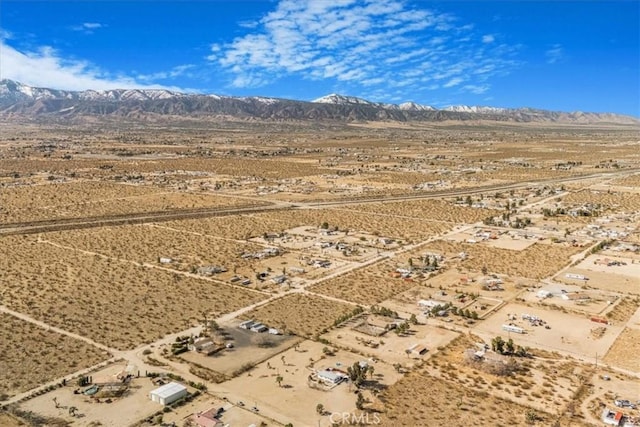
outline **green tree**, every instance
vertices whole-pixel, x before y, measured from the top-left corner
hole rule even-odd
[[[492,350],[503,355],[504,351],[505,342],[499,335],[492,340]]]
[[[414,325],[417,325],[418,321],[416,316],[415,314],[411,314],[410,319],[409,317],[409,322]]]
[[[276,381],[279,387],[281,387],[281,384],[283,380],[283,377],[281,375],[277,375],[276,377]]]
[[[513,340],[510,337],[509,339],[506,343],[506,347],[505,349],[507,353],[512,354],[515,352],[515,348]]]
[[[320,403],[319,402],[316,406],[316,411],[319,415],[323,415],[325,411],[324,405]]]
[[[358,410],[362,410],[364,408],[365,400],[361,392],[358,392],[357,394],[356,407]]]

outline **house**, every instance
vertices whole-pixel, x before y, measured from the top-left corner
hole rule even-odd
[[[415,357],[419,357],[427,353],[428,350],[424,345],[420,344],[415,344],[407,349],[406,348],[406,353]]]
[[[280,254],[280,250],[278,248],[270,247],[265,249],[264,248],[263,252],[265,255],[270,257],[279,255]]]
[[[188,394],[187,388],[183,385],[179,383],[175,382],[171,382],[160,387],[150,392],[150,397],[153,402],[159,403],[165,406],[170,404],[184,397]]]
[[[336,385],[347,379],[345,375],[339,372],[331,370],[322,370],[317,372],[318,381],[319,380],[329,385]]]
[[[576,302],[581,301],[585,301],[590,300],[590,296],[583,293],[575,292],[570,292],[568,293],[563,293],[561,296],[562,299],[566,301],[574,301]]]
[[[194,340],[194,344],[189,344],[188,347],[190,350],[209,355],[215,352],[218,347],[212,339],[208,337],[202,337]]]
[[[254,323],[250,328],[251,331],[259,333],[266,332],[268,329],[268,327],[261,323]]]
[[[204,275],[211,275],[219,273],[225,272],[228,270],[224,267],[218,266],[203,266],[205,267],[201,267],[197,270],[199,274]]]
[[[432,309],[435,307],[439,306],[443,307],[447,304],[444,302],[431,299],[427,300],[422,299],[417,302],[418,306],[422,309]]]
[[[621,412],[616,412],[612,411],[607,408],[605,408],[602,413],[601,417],[603,422],[606,424],[615,426],[619,426],[621,423],[623,417],[623,413]]]
[[[250,329],[256,322],[253,320],[248,320],[246,321],[242,321],[244,322],[240,323],[239,327],[243,329]]]
[[[524,334],[524,329],[516,326],[503,324],[502,327],[503,330],[508,332],[512,332],[520,334]]]
[[[224,425],[217,417],[225,410],[221,407],[219,408],[212,408],[206,411],[196,413],[192,415],[191,419],[196,426],[203,427],[218,427]]]
[[[284,283],[287,279],[286,275],[280,275],[276,276],[271,279],[274,284],[280,284]]]
[[[552,296],[551,292],[547,290],[539,290],[536,295],[539,299],[544,299],[548,298]]]

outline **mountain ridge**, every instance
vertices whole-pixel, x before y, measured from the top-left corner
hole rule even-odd
[[[162,89],[123,89],[70,91],[29,86],[12,80],[0,80],[0,116],[10,116],[14,115],[35,117],[50,116],[61,118],[70,118],[84,115],[95,116],[107,115],[131,117],[142,117],[146,114],[197,116],[230,116],[243,119],[290,120],[323,120],[347,122],[368,121],[411,121],[482,120],[514,122],[552,122],[578,124],[606,123],[623,124],[640,124],[640,120],[634,117],[610,113],[560,112],[529,108],[514,109],[495,107],[457,105],[438,109],[432,106],[408,102],[397,104],[378,103],[351,96],[332,94],[310,101],[303,101],[259,96],[239,97],[209,94],[192,94]]]

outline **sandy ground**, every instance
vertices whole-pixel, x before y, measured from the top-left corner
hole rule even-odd
[[[259,365],[254,369],[222,385],[228,392],[230,401],[236,401],[242,395],[247,406],[257,406],[261,413],[269,414],[274,413],[278,414],[275,418],[282,423],[291,422],[295,425],[307,426],[316,425],[327,426],[331,424],[329,415],[318,415],[315,405],[322,403],[327,411],[331,413],[354,412],[356,395],[350,389],[349,384],[343,383],[328,392],[310,388],[307,384],[307,378],[313,369],[339,368],[344,369],[352,364],[366,359],[359,355],[340,350],[333,356],[323,356],[322,349],[324,344],[306,341],[296,349],[291,349],[272,359]],[[374,363],[374,379],[381,384],[388,385],[395,383],[400,377],[389,364]],[[275,379],[278,374],[283,377],[282,387],[278,386]],[[313,368],[309,367],[310,359],[314,359]]]
[[[239,328],[237,321],[224,327],[228,339],[224,342],[233,344],[233,348],[220,351],[210,356],[191,351],[181,354],[179,358],[196,363],[217,372],[230,376],[245,365],[259,363],[299,343],[301,339],[291,336],[273,335],[266,333],[257,333]],[[270,343],[269,347],[264,343]]]
[[[176,332],[196,321],[201,321],[203,312],[211,315],[229,312],[266,298],[264,294],[154,268],[142,266],[134,262],[114,260],[40,243],[32,236],[25,238],[20,236],[1,238],[0,243],[1,251],[11,256],[0,258],[0,266],[3,272],[0,282],[3,286],[0,296],[8,307],[31,315],[39,320],[91,338],[98,342],[118,348],[131,348],[146,342],[150,342],[170,332]]]
[[[596,289],[613,292],[628,293],[640,295],[640,286],[638,283],[638,276],[632,276],[617,274],[615,268],[608,272],[603,272],[575,267],[569,267],[553,278],[559,282]],[[590,280],[582,280],[567,278],[565,274],[571,274],[582,275]]]
[[[330,301],[314,295],[307,295],[293,294],[274,301],[249,312],[242,316],[247,319],[256,319],[268,326],[277,328],[282,331],[288,331],[297,335],[310,337],[325,332],[340,317],[353,311],[355,306],[334,301]]]
[[[389,364],[413,364],[417,360],[425,360],[437,353],[439,348],[446,347],[449,342],[457,337],[458,333],[444,329],[422,324],[418,325],[412,325],[409,333],[405,336],[399,336],[392,331],[382,336],[375,337],[353,330],[350,323],[342,327],[337,328],[322,336],[338,347],[346,347],[358,353],[384,361]],[[415,345],[423,345],[428,351],[423,355],[413,354],[409,355],[404,351]],[[374,349],[369,343],[379,344]]]
[[[633,328],[625,328],[613,344],[604,358],[604,361],[612,365],[636,372],[640,372],[640,359],[637,354],[640,354],[640,330]]]
[[[253,204],[244,199],[236,199],[228,197],[215,197],[214,195],[182,193],[163,190],[157,187],[119,184],[100,182],[73,182],[62,184],[52,184],[4,189],[0,198],[0,204],[6,208],[0,213],[0,222],[20,222],[68,218],[73,218],[161,211],[171,209],[183,209],[207,207],[226,207]]]
[[[474,331],[478,331],[493,337],[499,335],[505,339],[512,338],[516,344],[545,349],[552,351],[559,351],[578,356],[594,358],[597,354],[601,356],[606,353],[622,330],[620,326],[606,326],[607,329],[603,337],[596,339],[591,335],[591,330],[603,325],[591,321],[587,318],[576,315],[566,314],[560,311],[539,308],[510,303],[503,307],[490,317],[473,328]],[[501,329],[502,325],[509,323],[507,314],[515,314],[517,318],[514,324],[525,329],[526,334],[509,333]],[[521,319],[521,314],[527,314],[535,316],[545,321],[552,329],[547,329],[541,326],[536,327],[530,326],[529,322]]]
[[[99,422],[104,426],[119,427],[132,424],[139,420],[151,415],[162,408],[160,404],[152,402],[149,397],[149,392],[157,388],[148,378],[134,378],[130,389],[123,397],[116,399],[111,403],[98,403],[81,394],[74,394],[73,391],[78,388],[76,384],[72,384],[54,391],[27,401],[20,405],[20,409],[34,411],[41,415],[63,419],[73,423],[73,425],[86,426],[93,422]],[[115,374],[123,369],[123,365],[113,365],[92,374],[95,382],[100,378],[110,378]],[[78,410],[79,417],[70,417],[68,410],[70,406],[75,406]],[[60,407],[56,408],[52,398],[57,398]]]
[[[579,248],[570,247],[553,244],[536,243],[523,250],[519,251],[489,247],[480,243],[473,244],[469,243],[457,243],[439,240],[428,244],[426,248],[453,257],[463,252],[467,254],[467,259],[460,262],[461,267],[477,272],[486,267],[489,273],[495,273],[527,278],[540,279],[553,274],[569,262],[569,257],[578,252]]]
[[[76,371],[80,369],[92,366],[110,357],[106,352],[81,341],[39,327],[6,314],[0,312],[0,348],[0,396],[8,397],[20,392],[25,391],[54,379]]]

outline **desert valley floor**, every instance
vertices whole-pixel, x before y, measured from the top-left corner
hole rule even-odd
[[[182,119],[138,121],[102,119],[93,123],[1,122],[0,132],[0,426],[68,426],[315,426],[348,425],[415,426],[600,426],[608,420],[640,426],[640,226],[640,135],[637,126],[477,122],[320,124]]]

